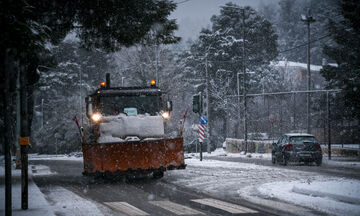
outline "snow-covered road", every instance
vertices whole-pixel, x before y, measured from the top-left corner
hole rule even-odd
[[[176,184],[209,194],[216,197],[229,198],[236,200],[241,198],[251,202],[271,208],[277,208],[280,210],[287,210],[293,214],[302,215],[309,215],[308,208],[331,215],[359,215],[360,211],[360,181],[358,180],[326,176],[312,172],[310,172],[257,165],[249,163],[245,163],[222,161],[207,159],[201,161],[197,158],[190,158],[185,161],[188,165],[186,170],[177,171],[168,173],[168,177]]]
[[[247,163],[216,160],[207,155],[202,162],[193,156],[186,159],[187,168],[184,170],[175,170],[167,172],[161,182],[167,183],[210,195],[212,197],[230,201],[234,203],[242,203],[244,200],[257,206],[259,210],[267,211],[273,209],[272,213],[277,214],[286,212],[292,215],[314,215],[322,213],[326,215],[360,215],[360,181],[356,179],[332,176],[322,174],[312,171],[297,170],[295,165],[294,169],[275,166],[265,166],[247,162]],[[61,187],[55,187],[47,188],[45,196],[39,190],[34,187],[32,188],[37,191],[37,199],[46,200],[39,195],[41,195],[50,203],[45,210],[68,215],[82,207],[81,203],[90,202],[85,206],[92,206],[92,215],[101,215],[108,214],[107,210],[97,203],[86,200]],[[56,172],[50,170],[49,167],[41,165],[41,160],[60,161],[73,161],[77,163],[81,163],[82,158],[73,156],[31,155],[29,160],[36,160],[39,165],[34,166],[32,172],[34,176],[50,175],[57,176]],[[268,155],[253,155],[254,158],[269,160]],[[343,164],[353,167],[354,163]],[[236,157],[239,155],[231,155],[231,157]],[[0,186],[0,190],[5,189]],[[79,203],[74,205],[71,203]]]

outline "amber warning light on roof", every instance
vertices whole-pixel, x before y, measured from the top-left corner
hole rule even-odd
[[[155,80],[151,80],[151,82],[150,83],[152,87],[156,86],[156,81]]]
[[[100,85],[101,87],[105,87],[105,82],[101,82]]]

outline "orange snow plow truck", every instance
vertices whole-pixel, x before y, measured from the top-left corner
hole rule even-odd
[[[111,176],[141,174],[148,174],[153,173],[153,178],[161,178],[166,170],[181,169],[185,169],[183,139],[182,137],[174,138],[166,138],[164,126],[165,122],[170,118],[170,113],[172,110],[172,102],[168,101],[162,104],[162,93],[153,80],[150,87],[110,87],[110,76],[106,73],[106,82],[102,82],[100,88],[86,98],[86,113],[91,123],[91,131],[90,135],[87,139],[83,139],[82,146],[84,166],[84,175],[107,176]]]

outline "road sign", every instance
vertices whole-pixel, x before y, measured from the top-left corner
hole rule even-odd
[[[30,143],[30,138],[28,137],[20,137],[19,140],[19,145],[29,145]]]
[[[204,142],[205,134],[205,125],[204,125],[201,123],[200,122],[198,129],[199,127],[199,142],[202,142],[200,143]]]
[[[204,125],[206,125],[208,122],[208,118],[205,116],[201,116],[200,119],[200,123]]]

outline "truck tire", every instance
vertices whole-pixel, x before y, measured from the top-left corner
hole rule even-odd
[[[159,179],[163,177],[164,176],[164,172],[162,171],[154,171],[153,174],[153,178],[155,179]]]

